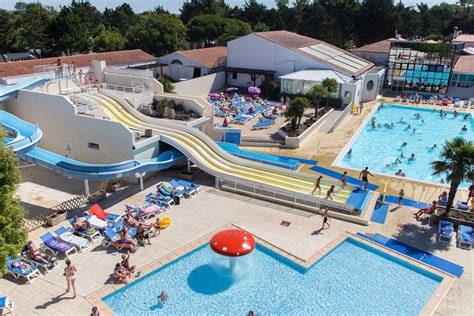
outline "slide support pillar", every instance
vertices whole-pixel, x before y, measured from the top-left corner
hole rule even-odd
[[[142,173],[139,178],[140,182],[140,190],[142,191],[144,190],[143,175]]]
[[[84,180],[85,189],[85,193],[88,198],[90,196],[89,183],[87,179]]]
[[[191,173],[191,163],[190,159],[187,159],[187,172],[190,173]]]

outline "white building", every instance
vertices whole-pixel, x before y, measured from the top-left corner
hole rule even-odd
[[[168,66],[168,73],[165,73],[167,76],[176,81],[180,81],[187,80],[203,76],[217,71],[225,65],[227,54],[227,47],[211,47],[209,48],[195,49],[191,50],[179,51],[160,57],[158,61],[160,64]]]
[[[267,78],[273,75],[276,79],[286,75],[293,74],[285,78],[286,88],[282,86],[283,90],[289,87],[289,79],[297,82],[290,85],[298,86],[308,73],[299,71],[306,70],[311,70],[311,78],[321,78],[325,75],[338,77],[340,81],[340,87],[339,96],[344,100],[355,102],[374,100],[374,91],[379,91],[378,87],[383,83],[384,69],[379,69],[371,74],[370,79],[364,77],[373,68],[374,64],[337,47],[316,39],[285,31],[271,31],[254,33],[228,42],[228,48],[226,74],[226,84],[233,86],[239,86],[260,85]],[[364,91],[367,84],[371,91]],[[301,91],[304,92],[304,84]]]

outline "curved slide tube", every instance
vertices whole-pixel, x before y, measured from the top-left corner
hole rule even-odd
[[[141,173],[149,171],[156,171],[166,169],[178,163],[186,161],[186,159],[179,151],[173,150],[164,152],[154,159],[131,160],[113,164],[95,164],[83,163],[54,153],[40,148],[36,148],[42,136],[42,133],[38,126],[29,123],[7,112],[0,111],[0,122],[4,127],[13,137],[7,137],[4,141],[5,147],[11,147],[15,153],[29,162],[43,167],[76,179],[99,180],[109,180],[129,176],[133,176],[137,173]]]
[[[349,186],[344,190],[336,190],[335,201],[324,200],[319,196],[310,197],[313,186],[314,176],[242,159],[234,156],[223,150],[205,134],[193,128],[165,120],[158,120],[148,117],[137,111],[122,99],[121,103],[103,94],[93,97],[101,102],[104,109],[111,117],[133,130],[143,131],[150,128],[155,135],[160,135],[160,140],[178,149],[202,169],[212,175],[256,186],[276,193],[280,192],[299,199],[312,199],[316,203],[334,208],[347,210],[350,206],[345,203],[352,192],[353,186]],[[321,183],[323,194],[335,182],[324,181]]]

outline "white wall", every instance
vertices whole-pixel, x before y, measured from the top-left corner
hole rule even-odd
[[[254,34],[252,34],[227,42],[228,49],[227,66],[232,67],[271,70],[276,71],[275,78],[290,73],[306,69],[331,69],[331,67],[318,62],[315,60],[297,52],[264,39]]]
[[[194,68],[201,68],[201,77],[210,73],[210,69],[199,63],[193,60],[179,54],[175,52],[161,57],[157,60],[161,63],[167,63],[169,68],[167,74],[172,80],[179,81],[185,79],[193,79]],[[183,65],[175,64],[171,63],[176,60],[179,60]]]
[[[113,163],[133,159],[133,133],[120,123],[110,120],[104,120],[75,114],[75,107],[67,97],[24,90],[19,90],[18,98],[7,101],[7,108],[9,112],[33,124],[38,124],[43,132],[43,137],[40,143],[40,147],[61,155],[66,155],[65,144],[70,144],[73,150],[71,158],[84,162],[93,163]],[[88,142],[99,144],[99,150],[88,148]]]
[[[223,88],[225,84],[225,72],[217,72],[219,73],[210,74],[202,77],[180,82],[174,83],[175,91],[176,93],[181,95],[202,97],[207,98],[208,93],[211,92],[216,91]]]
[[[378,72],[368,73],[364,75],[364,79],[363,80],[361,97],[360,101],[362,102],[366,102],[376,100],[378,96],[378,92],[379,92],[378,88],[380,84],[383,84],[384,76],[385,72],[383,68]],[[371,90],[370,91],[367,89],[367,85],[371,81],[373,82],[373,86]]]

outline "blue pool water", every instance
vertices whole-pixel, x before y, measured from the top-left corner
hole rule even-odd
[[[464,112],[457,117],[453,117],[453,112],[447,110],[447,116],[442,118],[436,110],[394,105],[384,105],[384,107],[374,112],[376,125],[381,124],[381,128],[372,129],[370,120],[352,144],[352,156],[345,155],[338,164],[343,167],[348,167],[356,169],[361,169],[368,166],[370,171],[392,175],[400,169],[405,173],[406,177],[424,181],[440,183],[445,176],[433,176],[431,162],[440,159],[439,155],[445,140],[450,140],[459,135],[467,140],[474,140],[474,121],[470,113],[467,121],[463,119]],[[401,163],[394,164],[402,152],[405,158],[400,158]],[[415,153],[415,160],[409,160],[410,155]],[[393,129],[384,125],[394,123]],[[468,131],[461,131],[465,124]],[[422,118],[414,117],[418,112]],[[403,142],[407,142],[407,146],[402,146]],[[437,148],[432,148],[433,144],[437,144]],[[461,185],[466,188],[467,183]],[[413,133],[413,128],[417,129]],[[411,128],[407,129],[410,124]]]
[[[151,315],[155,314],[176,315],[246,315],[250,309],[261,315],[361,314],[392,314],[417,315],[443,279],[349,238],[345,240],[310,268],[306,270],[258,244],[256,250],[246,257],[238,258],[234,276],[228,272],[228,258],[217,255],[206,245],[160,269],[103,298],[105,302],[116,315]],[[170,297],[165,304],[157,304],[157,297],[164,288]]]

